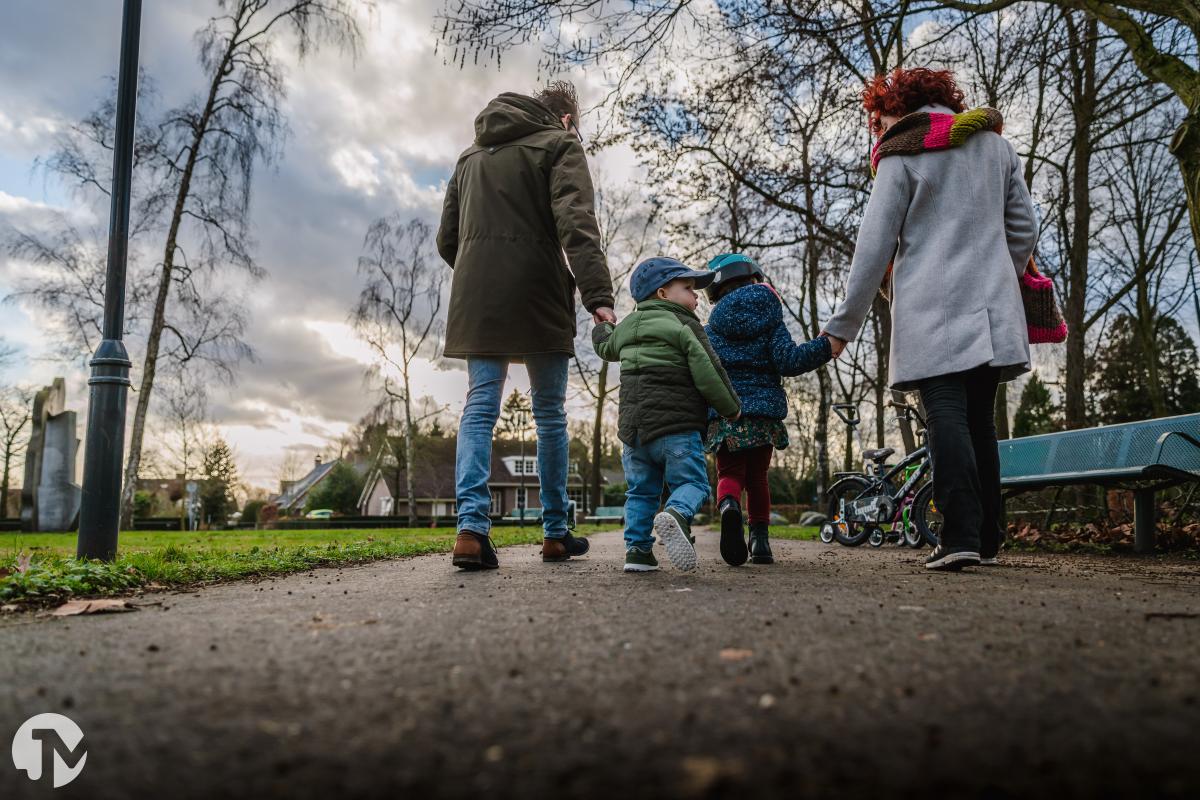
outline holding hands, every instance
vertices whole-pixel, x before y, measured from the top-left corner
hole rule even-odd
[[[840,356],[847,343],[846,341],[830,334],[828,332],[822,331],[819,335],[827,338],[830,343],[832,357],[836,359]]]
[[[599,324],[603,322],[607,322],[615,325],[617,321],[613,308],[607,307],[597,307],[593,313],[594,324]]]

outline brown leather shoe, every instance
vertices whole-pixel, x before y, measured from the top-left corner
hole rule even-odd
[[[543,543],[542,557],[544,562],[559,562],[566,561],[575,556],[581,556],[587,553],[589,549],[589,541],[585,538],[577,538],[569,533],[561,538],[544,538]]]
[[[496,569],[499,565],[497,555],[489,536],[466,530],[458,532],[453,552],[452,559],[453,566],[466,570]]]

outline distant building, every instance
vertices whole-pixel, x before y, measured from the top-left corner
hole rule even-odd
[[[541,508],[540,489],[535,445],[527,442],[523,459],[520,443],[497,439],[493,442],[490,487],[492,517],[503,517],[518,508]],[[417,517],[425,519],[457,516],[455,493],[456,437],[427,437],[421,439],[415,459],[414,484]],[[370,469],[358,504],[360,515],[408,517],[407,474],[403,463],[389,452],[378,457]],[[585,508],[585,485],[576,464],[570,465],[568,477],[568,496],[582,512]],[[389,449],[402,452],[402,444]]]
[[[174,478],[153,477],[139,478],[136,484],[136,492],[148,494],[151,498],[151,502],[148,516],[153,517],[174,516],[182,513],[182,503],[186,493],[186,486],[189,481],[199,482],[203,479],[194,477],[188,478],[182,473],[176,473]]]
[[[270,498],[267,502],[277,507],[279,516],[298,516],[303,514],[309,493],[329,475],[335,465],[339,463],[339,458],[324,462],[319,454],[314,460],[314,467],[309,473],[297,480],[280,482],[280,493]],[[366,471],[368,465],[364,462],[345,462],[361,475]]]

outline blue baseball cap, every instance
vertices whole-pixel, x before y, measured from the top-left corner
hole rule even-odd
[[[704,289],[714,280],[716,273],[709,271],[695,271],[676,259],[660,256],[643,260],[635,269],[630,280],[630,288],[635,301],[641,302],[653,296],[657,289],[674,280],[682,278],[690,278],[694,280],[694,289]]]

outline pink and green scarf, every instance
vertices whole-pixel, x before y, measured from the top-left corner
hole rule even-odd
[[[1003,129],[1003,117],[998,110],[987,107],[980,107],[958,114],[950,114],[931,112],[916,112],[904,116],[881,136],[872,149],[871,156],[871,172],[874,177],[880,158],[891,155],[910,155],[953,148],[963,144],[971,134],[984,130],[990,130],[1000,134]]]

